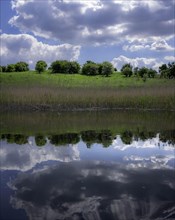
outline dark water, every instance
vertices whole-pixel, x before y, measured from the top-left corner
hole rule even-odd
[[[63,220],[147,220],[151,219],[158,220],[168,219],[175,220],[175,134],[174,113],[150,113],[144,112],[140,113],[128,112],[101,112],[103,113],[37,114],[1,114],[1,146],[0,150],[1,180],[1,195],[0,219],[21,220],[29,219],[34,220]]]

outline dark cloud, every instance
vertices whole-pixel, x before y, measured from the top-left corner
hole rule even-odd
[[[49,219],[49,212],[53,219],[72,219],[76,216],[79,219],[105,219],[117,219],[121,220],[146,218],[153,219],[162,219],[168,216],[175,217],[175,212],[173,215],[173,211],[175,200],[175,191],[173,170],[165,169],[153,169],[153,170],[144,168],[128,169],[124,166],[117,164],[107,164],[103,162],[99,163],[91,162],[79,162],[74,162],[65,164],[61,163],[57,166],[47,169],[47,170],[35,172],[31,174],[22,174],[10,185],[17,190],[12,200],[13,205],[25,209],[32,219]]]

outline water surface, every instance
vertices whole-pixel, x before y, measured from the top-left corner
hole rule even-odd
[[[1,147],[0,151],[1,171],[1,219],[30,219],[35,220],[40,219],[91,220],[131,220],[152,219],[156,220],[175,219],[175,136],[174,113],[120,112],[84,113],[47,114],[1,114]]]

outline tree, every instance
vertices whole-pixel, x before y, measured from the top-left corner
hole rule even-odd
[[[3,72],[2,69],[1,65],[0,68],[0,72]]]
[[[8,66],[7,64],[6,72],[15,72],[15,64],[9,64]]]
[[[124,76],[128,77],[132,76],[132,69],[130,67],[126,66],[122,71],[122,72]]]
[[[175,62],[171,62],[173,63],[168,63],[168,71],[169,69],[168,73],[169,74],[167,74],[169,79],[174,78],[175,78]]]
[[[110,62],[104,61],[106,62],[103,62],[101,66],[102,66],[101,73],[102,75],[107,76],[111,75],[112,74],[114,70],[113,66]]]
[[[131,69],[131,71],[133,67],[132,66],[130,63],[127,63],[123,65],[121,69],[121,73],[125,67],[127,67]]]
[[[155,77],[157,73],[156,70],[154,70],[150,68],[149,70],[148,68],[147,74],[149,78],[154,78]]]
[[[122,72],[124,76],[129,77],[131,77],[133,73],[132,70],[132,65],[129,63],[125,64],[124,64],[121,69],[121,73]]]
[[[133,69],[134,76],[138,76],[138,69],[140,68],[136,67]]]
[[[88,62],[88,61],[83,65],[82,70],[82,74],[85,75],[92,75],[90,76],[94,75],[98,75],[99,73],[99,65],[93,62]]]
[[[26,62],[20,61],[19,63],[18,61],[15,65],[15,71],[18,72],[28,71],[29,70],[29,66]]]
[[[145,67],[143,67],[138,70],[138,74],[140,77],[145,79],[147,77],[148,69]]]
[[[45,137],[46,136],[41,135],[37,135],[36,137],[35,135],[35,142],[37,146],[44,146],[45,145],[47,141]]]
[[[159,68],[160,77],[163,78],[167,78],[168,76],[168,68],[166,64],[162,64]]]
[[[121,137],[121,141],[122,139],[123,143],[127,144],[131,144],[133,136],[132,132],[127,130],[123,132],[122,131]]]
[[[78,62],[72,61],[73,62],[69,62],[69,74],[72,74],[79,73],[80,69],[80,66]]]
[[[66,60],[57,60],[53,62],[52,63],[51,65],[52,73],[69,73],[70,64],[69,66],[70,62]]]
[[[7,71],[7,67],[5,66],[1,66],[2,70],[2,72],[6,72]]]
[[[45,71],[47,67],[47,63],[45,61],[41,60],[40,60],[38,61],[37,62],[35,68],[36,71],[40,74],[40,73]]]

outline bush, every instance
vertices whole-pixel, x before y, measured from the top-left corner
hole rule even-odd
[[[7,68],[6,66],[1,66],[2,70],[2,72],[6,72]]]
[[[109,62],[105,61],[107,62],[103,62],[101,65],[101,74],[105,76],[108,76],[112,74],[114,70],[113,65]]]
[[[93,76],[94,75],[98,75],[99,73],[99,64],[97,64],[93,62],[88,62],[88,61],[83,65],[82,70],[82,74],[85,75],[89,75]]]
[[[155,77],[157,74],[156,70],[154,70],[150,68],[149,70],[148,68],[147,74],[149,78],[155,78]]]
[[[45,61],[41,60],[40,60],[38,61],[37,62],[35,68],[35,70],[39,73],[44,72],[45,71],[47,67],[47,63]]]
[[[16,68],[15,70],[15,64],[9,64],[8,66],[7,64],[6,72],[15,72]]]
[[[80,71],[80,66],[78,62],[72,61],[73,62],[69,62],[69,69],[68,70],[69,74],[73,74],[81,72]]]
[[[18,72],[28,71],[29,69],[29,65],[25,62],[19,61],[21,62],[17,62],[15,65],[15,71]]]
[[[126,63],[128,64],[124,64],[121,69],[121,72],[123,72],[123,69],[127,67],[131,69],[131,71],[133,67],[132,66],[130,63]]]
[[[138,74],[142,79],[144,77],[145,78],[148,72],[148,69],[145,67],[143,67],[138,70]]]
[[[132,69],[130,67],[126,66],[122,71],[123,75],[127,77],[131,77],[132,75]]]

